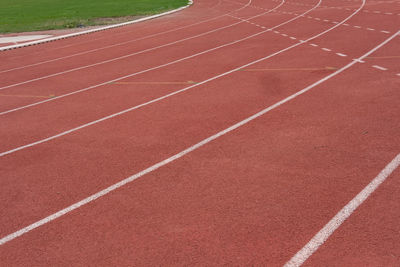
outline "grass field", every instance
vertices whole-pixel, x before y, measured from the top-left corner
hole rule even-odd
[[[153,14],[183,6],[187,4],[188,0],[0,0],[0,33],[18,32],[27,31],[43,30],[79,27],[100,24],[106,24],[106,22],[112,20],[103,20],[98,18],[107,18],[131,16],[140,16]]]

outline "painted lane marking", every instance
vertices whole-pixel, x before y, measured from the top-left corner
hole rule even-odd
[[[331,51],[333,50],[326,48],[322,48],[322,50],[330,52]]]
[[[290,37],[290,39],[295,40],[297,39],[294,37]]]
[[[366,186],[359,194],[358,194],[337,213],[315,236],[299,251],[283,266],[288,267],[294,267],[301,266],[320,246],[324,244],[329,237],[342,225],[344,221],[348,219],[357,208],[387,179],[400,164],[400,153]]]
[[[198,83],[173,92],[160,97],[156,98],[144,103],[137,105],[116,113],[109,115],[74,128],[49,137],[40,140],[32,143],[28,144],[0,153],[0,157],[34,146],[47,142],[71,133],[90,126],[115,117],[151,104],[160,101],[164,99],[186,91],[201,85],[220,78],[228,75],[241,69],[252,65],[265,60],[279,54],[289,50],[302,44],[300,42],[280,50],[267,56],[254,61],[208,79]],[[101,86],[106,85],[110,83],[119,81],[126,78],[134,76],[133,74],[109,81],[87,88],[67,94],[68,95],[74,94]],[[60,98],[66,96],[65,95],[59,96],[53,98],[11,110],[2,112],[0,114],[5,114],[30,106],[37,105],[37,103],[44,103],[54,99]],[[337,25],[326,30],[308,39],[311,40],[320,36],[332,30],[338,26]],[[279,27],[292,21],[299,17],[295,17],[274,27],[275,28]],[[318,7],[322,0],[320,0],[314,7],[304,13],[310,12],[314,9]],[[358,12],[355,12],[344,20],[345,21],[349,19]],[[267,31],[263,31],[258,34],[262,33]],[[365,3],[365,0],[362,1]],[[274,28],[270,28],[270,30]]]
[[[353,61],[333,73],[328,75],[314,83],[303,89],[272,105],[267,107],[259,112],[231,126],[221,131],[170,157],[149,167],[148,168],[102,190],[51,215],[28,226],[23,228],[0,239],[0,246],[37,228],[71,212],[97,199],[106,195],[127,184],[172,162],[190,153],[224,135],[250,122],[267,113],[305,93],[317,86],[332,78],[355,65],[357,61]],[[400,31],[384,41],[358,59],[361,59],[371,54],[394,38]],[[400,163],[400,156],[398,156],[397,163],[392,165],[398,166]],[[297,258],[295,255],[294,263],[298,262]],[[303,260],[305,261],[312,253]],[[290,266],[299,266],[297,265],[287,265]],[[262,61],[261,58],[258,62]],[[253,65],[251,63],[247,65]],[[384,172],[386,175],[387,171]]]
[[[353,61],[360,63],[364,63],[366,62],[360,59],[353,59]]]
[[[23,82],[16,83],[5,86],[0,87],[0,90],[11,88],[45,79],[51,78],[57,76],[66,74],[80,70],[89,68],[105,64],[134,56],[163,48],[166,47],[200,37],[219,31],[238,25],[242,23],[242,21],[228,25],[205,32],[185,38],[172,42],[154,47],[132,53],[117,57],[107,60],[100,61],[95,63],[86,65],[55,73],[28,80]],[[271,11],[268,11],[263,13],[256,15],[250,18],[251,19],[266,15]],[[285,0],[282,0],[281,4],[274,8],[278,8],[284,4]]]
[[[65,94],[57,96],[51,99],[46,100],[37,102],[23,106],[19,107],[13,109],[0,112],[0,116],[10,113],[28,108],[42,104],[59,99],[76,94],[97,88],[126,78],[135,76],[144,73],[167,66],[201,55],[221,48],[235,44],[254,37],[270,31],[274,29],[289,23],[299,18],[301,16],[297,16],[280,24],[273,27],[257,33],[235,41],[197,53],[177,60],[173,61],[154,67],[141,71],[127,75],[111,80],[98,84],[94,85],[75,91]],[[322,1],[320,0],[315,7],[305,12],[306,13],[310,12],[314,9],[318,7],[318,4]],[[335,27],[333,27],[327,30],[329,31]]]
[[[317,47],[319,45],[312,43],[310,43],[310,46]]]
[[[384,30],[379,31],[383,33],[389,34],[391,32]]]
[[[342,57],[346,57],[348,55],[341,53],[336,53],[337,55]]]
[[[71,133],[90,126],[112,118],[126,113],[151,104],[172,96],[186,91],[198,86],[220,78],[242,69],[260,62],[296,47],[303,44],[302,42],[299,42],[276,52],[267,56],[254,61],[208,79],[191,86],[181,89],[160,97],[141,104],[107,116],[99,119],[66,131],[60,133],[38,141],[15,148],[4,152],[0,153],[0,157],[34,146],[47,142]],[[332,27],[309,38],[305,42],[313,40],[340,26],[340,24],[352,18],[355,15],[362,9],[365,4],[365,0],[363,1],[359,9],[350,15],[346,18],[339,24]],[[314,9],[318,7],[322,0],[320,0],[317,5],[313,8],[305,12],[304,14],[310,12]],[[296,19],[297,17],[278,25],[274,27],[278,27],[291,21]],[[107,84],[120,80],[120,79],[117,80],[109,81],[103,84]],[[354,64],[358,60],[353,60]],[[95,87],[101,86],[102,84]]]
[[[247,7],[251,4],[252,0],[249,0],[247,4],[236,10],[231,11],[225,14],[221,15],[202,21],[176,28],[162,32],[157,33],[146,36],[136,39],[130,40],[123,42],[94,49],[85,51],[70,55],[40,62],[9,69],[5,70],[1,70],[0,73],[3,73],[12,71],[26,68],[52,62],[77,56],[94,52],[126,44],[142,40],[172,32],[180,30],[191,27],[208,22],[212,21],[230,14],[241,10]]]
[[[376,65],[373,65],[372,67],[379,70],[386,71],[387,69],[387,68]]]

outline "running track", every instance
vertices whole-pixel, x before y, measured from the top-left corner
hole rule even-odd
[[[310,266],[400,266],[400,140],[400,1],[324,0],[196,0],[193,6],[180,12],[137,24],[24,48],[0,52],[0,199],[2,203],[0,221],[0,257],[2,266],[127,265],[134,266],[183,265],[298,266],[303,263]]]

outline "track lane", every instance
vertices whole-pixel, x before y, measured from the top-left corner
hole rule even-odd
[[[65,96],[66,95],[59,95],[52,99],[49,99],[44,101],[36,102],[35,104],[29,105],[28,106],[36,105],[39,104],[55,100]],[[157,66],[153,68],[146,70],[147,71],[155,69],[178,62],[179,62],[186,59],[184,58],[183,58],[158,67]],[[251,38],[263,33],[266,30],[264,30],[256,34],[248,36],[242,39],[241,41],[244,41]],[[91,86],[92,87],[82,89],[72,93],[77,93],[91,89],[103,84],[97,84],[99,85]],[[27,92],[31,93],[31,90],[28,88],[24,88],[25,91],[18,92],[23,95],[27,95]],[[238,41],[234,41],[234,42],[226,44],[222,46],[217,48],[221,48],[238,43]],[[43,86],[38,88],[40,90],[44,90],[46,87],[47,80],[42,82],[46,82]],[[215,50],[214,48],[207,51],[207,50],[198,54],[196,54],[199,55]],[[128,76],[121,76],[123,77],[116,79],[110,81],[113,81],[119,80],[121,79]],[[3,112],[0,114],[4,114],[15,110],[8,110],[10,111]],[[97,78],[96,73],[94,74],[92,73],[93,78]],[[136,73],[128,75],[129,76],[137,75],[139,73]],[[118,69],[113,71],[121,71],[121,68],[116,68]],[[62,84],[58,86],[57,90],[61,90],[60,86],[62,85]],[[197,55],[195,54],[186,58],[190,58]],[[23,101],[21,98],[16,98],[16,100]],[[74,80],[79,79],[81,76],[74,78],[76,79],[71,79]],[[289,22],[297,18],[293,17]],[[8,102],[3,104],[10,104],[10,101],[6,101]],[[157,61],[161,57],[156,57]],[[44,95],[42,94],[44,93],[39,91],[38,93]],[[15,88],[12,92],[16,93]],[[72,86],[67,83],[68,87]],[[104,73],[108,75],[108,72]],[[283,25],[282,23],[278,25]],[[147,57],[144,59],[148,59]],[[67,94],[67,95],[71,94],[71,93]],[[144,72],[139,72],[142,73]],[[28,101],[30,100],[25,100]],[[25,107],[20,107],[23,108]]]
[[[234,30],[234,27],[238,27],[242,22],[235,21],[228,17],[226,17],[226,21],[218,21],[215,25],[209,22],[209,29],[204,30],[204,27],[199,33],[196,28],[192,28],[193,32],[187,30],[187,32],[180,36],[180,40],[172,36],[168,36],[172,39],[161,40],[150,44],[147,42],[141,42],[137,43],[134,52],[131,47],[121,48],[117,50],[113,49],[107,53],[107,51],[99,50],[93,52],[101,51],[101,54],[97,55],[97,59],[92,53],[89,55],[84,55],[80,54],[80,58],[79,62],[76,62],[76,58],[70,58],[61,64],[57,62],[49,66],[48,65],[39,67],[31,70],[32,71],[21,70],[19,75],[14,74],[8,77],[9,81],[7,80],[7,76],[3,77],[3,86],[0,87],[0,90],[22,85],[72,72],[81,71],[88,68],[122,60],[123,59],[131,58],[139,54],[148,53],[165,47],[169,47],[178,44],[183,43],[190,47],[191,43],[186,44],[187,41],[194,40],[195,43],[200,41],[196,39],[204,36],[212,39],[216,38],[212,36],[208,36],[214,33],[219,34],[225,31]],[[257,12],[251,17],[261,17],[277,9],[283,5],[285,1],[281,1],[279,4],[263,12]],[[165,51],[161,53],[169,53]],[[107,56],[103,55],[106,52]]]
[[[114,126],[113,129],[115,129]],[[104,134],[104,133],[103,132],[103,134]]]
[[[137,40],[152,38],[160,36],[182,30],[189,30],[194,26],[199,26],[205,23],[217,20],[232,12],[235,12],[248,7],[252,0],[246,0],[239,8],[237,3],[234,9],[230,10],[225,13],[216,15],[212,12],[209,12],[208,8],[200,8],[197,4],[189,10],[185,10],[188,14],[184,13],[164,18],[164,16],[156,20],[152,20],[137,24],[125,27],[112,29],[108,31],[79,36],[71,39],[67,39],[41,45],[40,50],[36,47],[27,47],[22,50],[14,50],[1,53],[2,61],[6,63],[9,67],[17,63],[17,67],[29,60],[33,64],[46,58],[49,60],[63,56],[70,56],[71,54],[82,53],[91,49],[99,49],[99,46],[108,46],[117,47],[123,44],[135,42]],[[207,18],[203,20],[200,14],[206,13]],[[65,42],[69,42],[73,45],[66,45]],[[175,21],[180,24],[174,24],[170,23]],[[149,25],[155,29],[149,29]],[[81,47],[75,47],[78,43]],[[119,33],[114,34],[115,30]],[[9,62],[6,60],[14,60]]]
[[[399,235],[400,231],[398,222],[400,219],[399,207],[400,199],[400,171],[398,170],[391,174],[387,179],[370,198],[365,201],[359,208],[328,240],[306,263],[304,266],[316,266],[323,262],[329,262],[335,265],[355,265],[396,266],[399,261],[400,249],[399,242],[392,242],[400,239]]]
[[[129,142],[137,142],[145,144],[146,143],[152,143],[153,137],[159,140],[157,142],[168,144],[166,147],[156,145],[155,149],[167,149],[162,152],[167,154],[162,154],[159,150],[155,155],[153,150],[147,147],[143,147],[135,145],[136,149],[134,154],[125,154],[131,161],[138,156],[141,156],[135,164],[136,168],[140,168],[140,166],[146,166],[146,162],[154,160],[161,157],[163,155],[167,156],[169,149],[175,149],[173,146],[173,142],[167,140],[173,139],[177,128],[172,127],[172,124],[170,120],[164,121],[161,118],[165,116],[166,111],[164,111],[157,106],[156,108],[151,108],[150,114],[148,109],[144,109],[126,118],[123,117],[114,121],[114,120],[107,123],[101,127],[101,130],[95,128],[85,133],[81,133],[78,135],[70,135],[72,139],[66,138],[71,141],[58,142],[57,140],[49,147],[46,145],[38,147],[39,150],[36,149],[33,151],[22,152],[22,154],[16,154],[17,158],[13,157],[9,157],[9,160],[5,159],[5,165],[9,165],[12,171],[13,162],[15,163],[19,161],[16,159],[21,157],[27,159],[26,156],[29,155],[27,158],[38,159],[30,153],[37,153],[41,154],[45,151],[47,151],[46,154],[54,152],[47,150],[51,147],[56,146],[62,145],[58,149],[52,151],[62,151],[67,148],[62,144],[69,144],[69,146],[79,140],[84,143],[90,140],[89,143],[93,143],[93,134],[101,132],[104,140],[100,142],[104,145],[108,144],[112,147],[98,147],[102,150],[107,151],[115,150],[114,145],[114,141],[110,141],[115,139],[115,132],[122,133],[127,131],[122,129],[126,127],[131,127],[130,123],[134,117],[136,122],[135,125],[136,129],[134,133],[128,131],[128,136],[123,137]],[[225,88],[224,90],[219,92],[216,104],[217,110],[213,110],[213,112],[207,111],[208,107],[207,108],[208,104],[204,105],[200,105],[198,108],[207,110],[203,111],[194,112],[198,115],[191,121],[198,122],[191,127],[189,132],[184,133],[182,137],[189,138],[185,144],[193,143],[193,139],[200,134],[203,136],[204,133],[202,129],[203,123],[207,122],[211,118],[212,124],[206,124],[207,128],[212,127],[206,131],[211,134],[213,129],[217,130],[222,125],[227,125],[227,123],[232,122],[241,118],[243,118],[243,112],[249,112],[248,108],[251,108],[251,111],[255,111],[255,108],[260,107],[266,104],[264,101],[271,103],[270,101],[278,100],[281,95],[277,92],[271,95],[274,98],[266,98],[265,93],[262,86],[259,82],[257,76],[253,77],[254,80],[246,80],[251,83],[254,87],[254,95],[250,94],[250,92],[244,91],[240,94],[234,90],[233,84],[237,83],[237,78],[233,77],[228,84],[229,85],[224,85],[223,80],[219,83],[210,88],[204,88],[201,90],[194,92],[194,94],[190,94],[186,97],[182,96],[172,101],[177,104],[171,104],[170,102],[171,100],[165,103],[159,103],[168,110],[170,110],[170,106],[178,108],[180,106],[181,106],[178,110],[174,112],[174,115],[171,114],[170,116],[178,119],[183,110],[187,110],[191,105],[187,106],[183,106],[178,103],[189,103],[191,102],[185,99],[199,99],[200,102],[208,103],[212,103],[212,98],[216,97],[216,89],[221,88]],[[92,151],[93,147],[91,145],[91,149],[79,156],[77,155],[70,159],[69,156],[76,149],[74,145],[71,150],[69,149],[57,157],[57,162],[63,161],[69,166],[78,165],[82,163],[82,158],[91,158],[90,154],[97,154]],[[49,161],[47,166],[43,169],[39,169],[35,166],[37,163],[32,164],[32,169],[27,172],[35,171],[35,177],[40,177],[44,180],[47,180],[49,178],[46,178],[48,170],[53,169],[52,165]],[[238,103],[241,102],[241,110],[236,106],[231,106],[231,102],[224,98],[228,95],[232,97],[236,95]],[[104,162],[100,165],[108,166],[119,165],[118,163],[122,158],[118,158],[112,159],[107,157],[111,162],[108,163]],[[65,185],[66,179],[62,184],[68,188],[72,189],[73,185],[76,181],[72,177],[67,179],[68,181],[68,185]],[[26,170],[21,169],[22,173],[18,174],[14,173],[11,177],[25,177],[30,180],[31,175],[26,176],[24,173]],[[10,192],[16,191],[10,188],[8,186],[15,186],[12,184],[7,184],[8,182],[1,187]],[[104,172],[101,176],[105,175],[105,180],[109,179],[107,173],[108,173],[107,168],[100,171]],[[225,118],[226,114],[230,114],[230,116],[235,116],[232,118],[227,122]],[[143,136],[147,136],[151,139],[147,140],[139,141]],[[62,167],[58,165],[58,170],[62,173],[66,170]],[[212,97],[208,101],[204,99],[204,95],[209,95]],[[202,119],[206,113],[212,115],[209,119],[205,118]],[[150,122],[145,118],[153,118],[154,123],[151,124],[147,123]],[[159,130],[155,130],[156,125],[155,122],[160,123]],[[90,171],[87,175],[84,174],[80,174],[79,177],[86,176],[91,177]],[[317,73],[317,77],[321,75],[325,75],[327,72]],[[50,186],[51,187],[55,186],[59,187],[55,184],[59,184],[58,180],[53,181],[57,183]],[[291,81],[293,86],[297,83],[293,80],[289,79],[287,80]],[[161,116],[160,119],[154,119],[155,114],[159,114],[156,116]],[[18,220],[23,218],[23,216],[14,216]],[[149,136],[149,132],[154,132],[155,136]],[[59,160],[59,156],[64,157],[67,157],[63,160]],[[68,198],[64,198],[60,201],[69,201]],[[47,205],[39,205],[40,207],[44,207],[49,208]],[[121,119],[127,122],[120,124]],[[315,75],[307,78],[315,79]],[[176,127],[181,128],[181,124],[177,124]],[[31,184],[27,180],[25,183],[26,185]],[[35,179],[35,183],[42,183]],[[80,148],[78,153],[83,153]],[[75,171],[81,172],[83,170],[80,169]],[[302,73],[298,73],[299,77],[301,77]],[[227,113],[227,109],[231,109],[231,111]],[[199,125],[196,124],[201,121],[203,122]],[[51,185],[48,183],[46,183],[46,187]],[[249,106],[248,103],[253,103],[253,105]],[[98,165],[96,164],[94,167],[97,169]],[[15,178],[10,178],[10,182]],[[47,162],[48,159],[42,159]],[[162,136],[158,135],[163,132]],[[310,51],[314,51],[310,47]],[[85,142],[80,138],[84,138]],[[282,91],[283,94],[287,91]],[[243,93],[243,100],[241,97]],[[66,168],[71,171],[69,167]],[[39,170],[40,174],[36,172]],[[31,214],[35,217],[37,215]],[[294,53],[298,55],[298,52]],[[294,58],[291,55],[290,58]],[[292,90],[295,90],[295,86]],[[218,104],[219,101],[222,104]],[[118,127],[124,127],[121,129]],[[116,163],[115,160],[119,160]],[[85,189],[85,186],[81,187]],[[243,82],[245,81],[242,77]],[[249,99],[250,95],[252,97]],[[119,153],[115,151],[114,153]],[[144,158],[146,160],[143,162]],[[99,181],[101,179],[98,177]],[[110,126],[110,122],[112,126]],[[166,131],[168,131],[168,135]],[[75,176],[74,174],[71,176]]]
[[[11,131],[10,129],[10,139],[3,135],[3,139],[10,140],[7,144],[12,146],[12,140],[21,130],[19,127],[16,131]],[[39,114],[35,114],[34,117],[39,119],[38,120],[39,125],[43,125],[50,122],[42,121],[46,118],[38,115]],[[35,131],[41,131],[38,129],[44,128],[41,126],[37,127],[36,127]],[[111,106],[115,107],[115,104],[120,101],[113,101],[113,105]],[[117,87],[121,88],[125,87],[122,85],[116,85]],[[103,108],[106,103],[103,102],[102,104],[97,104],[102,106]],[[10,120],[10,127],[12,127],[12,124],[13,120]],[[119,99],[122,101],[124,97],[125,96],[121,96]],[[73,101],[74,103],[78,101],[79,103],[79,99],[77,99]],[[169,71],[165,74],[168,76],[171,71]],[[62,110],[58,111],[60,112],[55,112],[55,114],[60,114],[58,113],[63,111]],[[63,120],[58,118],[59,123],[60,122],[65,120]],[[86,104],[85,103],[86,100],[83,100],[82,104]],[[107,111],[104,111],[104,108],[101,110],[107,114]],[[187,69],[187,67],[183,67],[180,69]],[[100,96],[101,95],[105,93],[106,92],[101,92]],[[109,96],[107,96],[107,101],[109,101]],[[98,112],[98,109],[93,110]],[[129,90],[129,83],[127,86]],[[55,120],[54,123],[58,123]],[[162,75],[163,74],[159,74],[158,76]],[[46,115],[48,117],[47,112]],[[223,64],[226,64],[226,60],[225,63]],[[190,63],[191,62],[187,63],[190,64]],[[92,106],[95,107],[95,106],[96,105]],[[51,123],[51,124],[55,125],[52,123]],[[66,108],[61,108],[64,109]],[[27,131],[30,132],[32,131]]]
[[[37,114],[33,117],[37,117],[38,119],[37,125],[29,131],[27,132],[38,132],[38,129],[45,129],[44,125],[47,125],[45,124],[50,122],[44,121],[45,117],[39,116],[37,116]],[[28,141],[30,140],[25,138],[27,137],[22,137],[20,133],[21,129],[20,127],[17,128],[13,127],[17,130],[15,131],[10,131],[10,137],[8,138],[7,136],[3,136],[3,139],[7,140],[11,140],[7,144],[12,146],[12,139],[17,136],[21,136],[21,139],[24,139]],[[57,117],[58,122],[63,121],[60,117]],[[10,129],[12,126],[13,122],[11,119],[10,124]],[[54,123],[57,123],[57,121],[54,121],[50,123],[54,126]],[[61,110],[57,112],[55,113],[58,114],[63,111]],[[121,96],[120,99],[122,100],[125,96]],[[100,106],[104,107],[105,102]],[[46,137],[46,134],[41,135]],[[85,102],[85,100],[83,100],[83,105]],[[112,106],[115,106],[114,102]],[[78,99],[75,101],[79,101]],[[40,134],[39,136],[36,138],[39,138]],[[60,127],[62,127],[61,124]],[[108,96],[107,99],[108,101]],[[114,101],[117,102],[119,101]]]
[[[52,260],[56,260],[57,262],[57,259],[56,259],[52,258],[54,259],[48,259],[51,261]],[[68,251],[63,251],[65,252],[64,253],[68,254]],[[63,253],[63,252],[57,251],[57,253]],[[110,261],[111,261],[114,259],[111,257]],[[70,238],[73,239],[74,239],[74,237]],[[22,260],[26,260],[24,259],[19,259]],[[174,249],[176,248],[175,246]],[[244,258],[246,258],[245,256]],[[78,253],[79,255],[79,252]],[[145,255],[145,252],[144,253]]]
[[[372,78],[354,85],[351,90],[336,85],[355,79],[369,69],[359,64],[357,70],[349,71],[332,81],[285,106],[224,137],[165,168],[140,180],[89,206],[9,244],[3,252],[6,260],[13,259],[17,249],[25,248],[29,250],[27,257],[18,257],[18,263],[34,260],[44,264],[57,264],[68,258],[76,264],[99,257],[100,261],[111,263],[130,261],[138,264],[149,262],[153,264],[171,263],[177,260],[191,265],[193,257],[208,262],[227,263],[234,257],[237,264],[282,264],[296,246],[300,245],[350,197],[368,181],[371,174],[376,174],[399,147],[387,138],[397,131],[385,119],[399,110],[391,96],[396,88],[383,92],[367,86]],[[102,243],[100,252],[91,250],[94,241]],[[369,135],[364,138],[360,137],[365,128],[368,124]],[[369,92],[360,102],[360,90]],[[41,250],[29,249],[27,245],[32,243]],[[41,239],[42,231],[46,231],[47,240]],[[367,104],[372,99],[381,99],[371,104]],[[369,145],[375,140],[379,147]],[[195,239],[197,245],[194,249],[191,245]],[[41,257],[42,253],[55,256]],[[81,238],[84,231],[88,238]],[[121,225],[117,221],[127,223]]]

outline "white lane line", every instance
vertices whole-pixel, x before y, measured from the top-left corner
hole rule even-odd
[[[355,28],[359,28],[360,30],[361,26],[356,25],[356,26],[353,27]]]
[[[250,66],[296,47],[303,44],[303,42],[299,42],[267,56],[221,74],[213,77],[201,82],[163,96],[141,104],[107,116],[91,122],[63,132],[44,139],[12,149],[4,152],[0,153],[0,157],[37,145],[50,141],[68,134],[90,126],[112,118],[126,113],[159,101],[174,95],[179,94],[190,89],[201,85],[220,78],[242,69],[248,66]],[[305,42],[315,39],[340,26],[341,24],[350,19],[355,15],[362,9],[365,4],[365,0],[363,1],[359,9],[350,15],[346,18],[339,24],[332,27],[324,31],[305,40]],[[311,11],[319,6],[322,0],[320,0],[316,6],[309,10],[304,13],[305,14]],[[279,27],[297,18],[297,16],[288,21],[274,27]],[[361,61],[360,59],[351,61],[354,63]],[[108,82],[103,84],[108,84]],[[272,28],[268,30],[272,30]]]
[[[387,69],[387,68],[377,65],[373,65],[372,67],[379,70],[386,71]]]
[[[268,29],[261,31],[257,33],[235,41],[216,47],[195,54],[173,61],[154,67],[141,71],[127,75],[111,80],[75,91],[65,94],[54,97],[16,108],[0,112],[0,116],[35,106],[60,99],[69,96],[83,92],[109,84],[127,78],[131,77],[165,67],[166,66],[172,65],[179,62],[202,55],[215,50],[235,44],[254,37],[263,34],[272,30],[279,27],[289,23],[299,18],[301,16],[297,16],[280,24]],[[310,12],[318,6],[318,4],[315,7],[305,12],[306,13]],[[323,0],[321,0],[318,3],[319,3]]]
[[[291,49],[303,43],[298,43],[278,51],[265,57],[259,59],[244,65],[208,79],[196,84],[181,89],[160,97],[141,104],[107,116],[99,119],[66,131],[60,133],[38,141],[28,144],[0,153],[0,157],[37,145],[47,142],[71,133],[90,126],[112,118],[126,113],[162,100],[164,99],[191,89],[201,85],[220,78],[230,74],[243,68],[257,63],[281,53]],[[66,95],[70,95],[91,89],[117,81],[121,80],[121,79],[133,76],[134,75],[130,75],[119,78],[112,81],[108,81],[97,85],[74,92],[68,94]],[[50,99],[44,101],[39,102],[0,113],[0,115],[5,114],[21,109],[49,101]],[[259,33],[267,32],[275,28],[279,27],[292,21],[298,18],[299,16],[293,18],[274,27]],[[310,12],[314,9],[318,7],[322,0],[320,0],[314,7],[304,13]],[[336,26],[322,32],[325,33],[335,28]],[[59,98],[64,96],[58,96],[51,99]],[[319,34],[314,36],[321,36]]]
[[[319,45],[312,43],[310,43],[310,46],[317,47]]]
[[[285,37],[287,37],[289,35],[282,33],[281,35]]]
[[[340,227],[345,220],[349,218],[356,209],[381,185],[400,164],[400,153],[366,186],[359,194],[358,194],[335,215],[313,238],[299,251],[283,266],[288,267],[294,267],[301,266],[320,246],[324,244],[329,237]]]
[[[322,48],[322,50],[330,52],[328,51],[333,51],[330,49],[326,48]]]
[[[337,55],[342,57],[346,57],[348,55],[341,53],[336,53]]]
[[[389,31],[381,30],[380,32],[388,34],[391,33]]]
[[[292,37],[290,37],[290,39],[295,40],[298,38]]]
[[[398,76],[400,76],[400,73],[395,74]]]
[[[3,245],[8,242],[37,228],[54,220],[105,195],[127,184],[176,160],[214,140],[248,123],[269,112],[286,103],[307,92],[313,88],[321,84],[353,66],[357,62],[353,61],[333,73],[328,75],[307,87],[272,105],[267,107],[259,112],[225,129],[182,151],[162,161],[157,163],[146,169],[119,182],[110,186],[105,189],[94,194],[80,201],[45,218],[19,230],[0,239],[0,245]],[[370,55],[395,37],[395,34],[362,56],[360,59]],[[298,46],[299,44],[291,46],[292,47]],[[260,59],[258,62],[262,61],[264,59]],[[253,64],[251,62],[248,66]],[[289,47],[285,49],[290,49]]]
[[[35,66],[44,64],[61,60],[73,57],[90,53],[103,50],[109,48],[115,47],[134,42],[147,39],[161,35],[180,30],[191,27],[208,22],[212,21],[230,14],[241,10],[245,8],[251,4],[252,0],[249,0],[247,4],[236,10],[231,11],[225,14],[217,16],[216,17],[205,20],[195,23],[176,28],[162,32],[157,33],[149,35],[139,38],[111,45],[106,46],[99,48],[88,50],[74,54],[70,55],[49,60],[39,62],[22,66],[4,70],[0,70],[0,73],[3,73]]]
[[[371,28],[365,28],[370,31],[375,31],[375,29]]]
[[[205,32],[175,41],[165,44],[143,50],[117,57],[107,60],[100,61],[96,63],[90,64],[84,66],[78,67],[63,71],[47,75],[17,83],[12,84],[5,86],[0,87],[0,90],[2,90],[30,83],[45,79],[51,78],[57,76],[66,74],[80,70],[89,68],[113,62],[135,56],[141,54],[153,51],[162,48],[170,46],[183,42],[196,38],[200,37],[219,31],[238,25],[242,23],[241,21],[235,23]],[[256,17],[264,16],[272,11],[268,11],[263,13],[256,15],[248,19],[258,18]],[[285,0],[282,0],[280,4],[274,8],[276,9],[284,4]],[[248,22],[252,24],[254,23]]]

